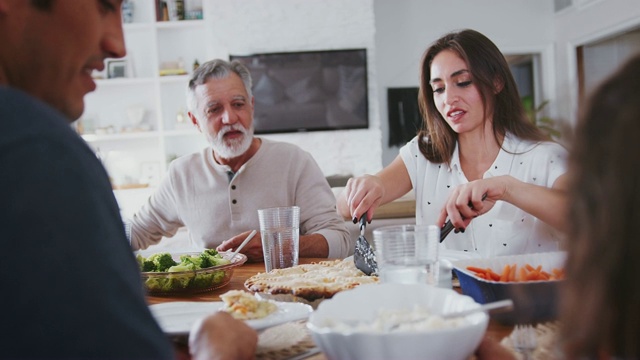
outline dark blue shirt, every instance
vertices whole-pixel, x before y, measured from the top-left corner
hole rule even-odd
[[[157,359],[174,357],[173,349],[152,316],[146,304],[136,261],[125,235],[117,204],[105,170],[88,145],[72,130],[68,121],[62,114],[23,92],[0,86],[0,289],[0,309],[2,316],[0,331],[0,356],[12,358],[138,358]]]

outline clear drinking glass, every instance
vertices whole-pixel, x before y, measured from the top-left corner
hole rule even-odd
[[[379,275],[382,282],[413,284],[414,283],[424,283],[437,286],[439,273],[438,254],[440,229],[434,225],[427,226],[417,225],[399,225],[397,226],[388,226],[377,228],[373,232]]]
[[[273,269],[287,268],[298,265],[299,249],[299,220],[300,208],[296,206],[289,207],[279,207],[263,209],[258,210],[265,266],[267,273]]]

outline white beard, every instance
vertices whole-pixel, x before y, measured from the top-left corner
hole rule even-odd
[[[228,125],[222,128],[215,137],[211,141],[211,145],[215,153],[220,157],[224,159],[232,159],[240,156],[246,152],[250,148],[253,138],[253,133],[254,131],[253,126],[248,129],[244,128],[240,123],[232,125]],[[243,133],[242,138],[225,141],[223,136],[230,131],[239,131]]]

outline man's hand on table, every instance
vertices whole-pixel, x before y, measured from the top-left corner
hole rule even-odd
[[[299,256],[302,258],[327,258],[329,251],[329,246],[325,237],[320,234],[310,234],[306,235],[300,235],[299,244]],[[260,231],[244,247],[240,252],[247,256],[249,262],[262,262],[264,258]],[[247,237],[251,231],[246,231],[223,242],[215,249],[219,251],[231,251],[236,249]]]
[[[263,254],[261,237],[261,233],[258,231],[254,237],[244,247],[241,252],[247,256],[249,262],[259,262],[263,261]],[[252,231],[246,231],[227,240],[221,243],[215,250],[222,251],[231,251],[236,249],[247,237]]]
[[[196,322],[191,329],[189,337],[189,350],[193,360],[206,359],[226,360],[229,359],[254,359],[257,347],[258,337],[257,332],[247,325],[242,321],[234,319],[230,314],[223,312],[218,312]]]

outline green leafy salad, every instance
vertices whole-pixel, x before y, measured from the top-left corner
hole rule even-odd
[[[153,292],[174,292],[186,289],[191,289],[195,290],[208,288],[217,284],[223,281],[225,277],[225,270],[207,271],[197,271],[200,270],[231,263],[230,260],[224,258],[214,249],[207,249],[202,252],[197,254],[186,254],[180,256],[180,262],[176,262],[169,253],[156,253],[146,258],[139,254],[137,255],[137,259],[140,269],[143,273],[144,284],[148,291]]]

